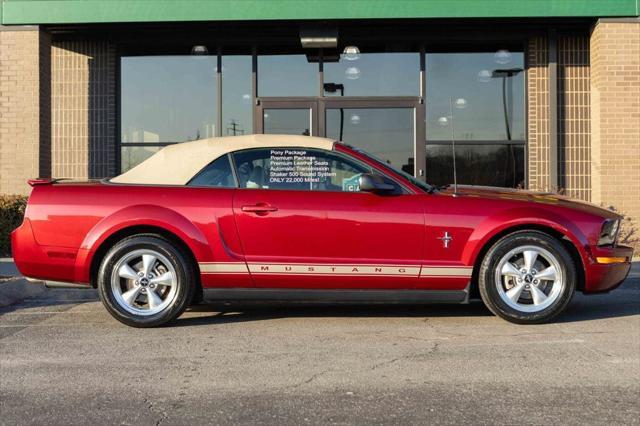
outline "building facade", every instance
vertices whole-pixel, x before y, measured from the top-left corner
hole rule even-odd
[[[165,145],[214,136],[254,133],[288,133],[327,136],[358,146],[433,184],[453,182],[453,142],[459,183],[557,191],[618,210],[640,226],[640,24],[636,0],[493,0],[376,0],[368,1],[220,0],[46,1],[2,0],[0,36],[0,194],[28,194],[27,179],[37,177],[99,178],[112,176],[135,165]]]

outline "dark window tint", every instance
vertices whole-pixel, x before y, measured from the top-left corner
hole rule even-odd
[[[228,156],[226,155],[219,158],[208,165],[189,182],[189,186],[199,186],[222,187],[235,187],[235,184]]]
[[[492,145],[478,144],[457,144],[456,148],[456,159],[457,179],[459,184],[481,185],[503,187],[524,187],[524,145],[508,145],[496,144]],[[453,184],[452,146],[446,145],[427,145],[427,181],[432,184],[438,185]]]
[[[372,172],[369,167],[334,153],[306,148],[274,148],[270,149],[258,149],[239,152],[234,154],[234,159],[237,169],[240,188],[318,191],[354,192],[359,191],[359,178],[361,174]]]

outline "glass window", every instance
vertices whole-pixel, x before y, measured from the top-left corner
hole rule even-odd
[[[145,57],[122,57],[121,62],[121,142],[128,143],[182,142],[215,136],[216,110],[216,56],[147,56]]]
[[[157,146],[121,146],[121,172],[125,172],[148,158],[160,150],[163,147]]]
[[[222,134],[229,136],[248,134],[253,134],[253,109],[252,86],[252,55],[222,56]]]
[[[496,186],[501,187],[524,187],[525,114],[524,109],[524,53],[498,48],[492,51],[478,52],[426,53],[426,169],[427,181],[437,185],[453,183],[452,151],[450,141],[456,139],[456,161],[458,182],[464,184]]]
[[[353,53],[341,54],[338,62],[324,62],[324,82],[325,96],[420,96],[420,57],[418,52],[380,52],[378,53]]]
[[[326,111],[326,134],[328,138],[339,140],[368,152],[399,169],[414,175],[414,133],[415,129],[414,122],[414,108],[329,108]]]
[[[319,88],[319,67],[318,63],[312,63],[308,62],[306,55],[300,54],[298,55],[262,55],[258,57],[258,95],[262,97],[303,96],[317,96]]]
[[[525,140],[524,87],[524,56],[522,52],[510,52],[505,49],[490,52],[470,53],[426,53],[426,135],[428,141],[449,141],[451,137],[450,97],[452,102],[454,134],[456,140],[474,141]]]
[[[288,190],[321,191],[354,192],[359,191],[359,178],[361,174],[373,171],[368,166],[353,161],[331,152],[302,148],[274,148],[270,149],[256,149],[239,152],[234,154],[234,160],[236,165],[240,188]]]
[[[193,178],[187,185],[191,186],[227,187],[228,188],[235,187],[235,183],[228,155],[224,155],[208,165]]]
[[[520,188],[524,188],[524,145],[514,144],[456,144],[456,158],[457,180],[459,184],[466,184]],[[452,150],[451,145],[427,145],[427,167],[426,172],[427,182],[437,185],[453,184],[453,173]]]

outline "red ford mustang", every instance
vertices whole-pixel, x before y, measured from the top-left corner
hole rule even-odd
[[[515,323],[538,323],[550,320],[564,310],[576,290],[591,294],[611,290],[623,281],[629,270],[633,249],[616,245],[620,217],[610,211],[555,195],[476,187],[434,188],[357,149],[327,139],[299,136],[257,135],[204,140],[169,146],[121,176],[100,182],[65,183],[49,180],[31,180],[33,188],[23,224],[11,234],[16,265],[25,276],[56,286],[97,287],[105,307],[118,320],[135,327],[159,326],[178,317],[189,304],[205,300],[237,300],[241,299],[411,303],[434,302],[465,303],[478,294],[493,313]]]

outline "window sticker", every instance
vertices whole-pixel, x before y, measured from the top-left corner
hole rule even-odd
[[[358,173],[349,178],[346,178],[342,180],[342,190],[345,192],[358,192],[360,191],[359,184],[360,176],[363,174],[359,173]]]
[[[269,184],[273,185],[284,184],[310,184],[325,182],[336,176],[336,173],[331,168],[329,161],[323,158],[319,158],[309,153],[305,150],[295,149],[271,149],[270,155]]]

